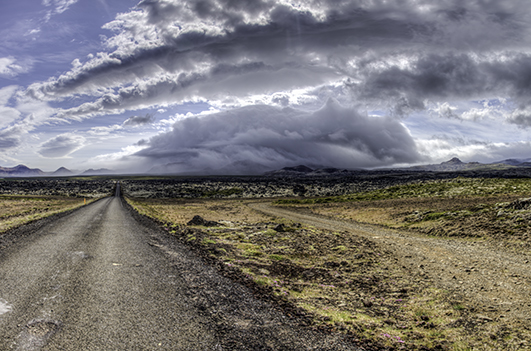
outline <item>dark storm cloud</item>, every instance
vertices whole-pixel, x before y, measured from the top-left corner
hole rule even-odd
[[[145,116],[133,116],[124,121],[122,125],[125,127],[126,126],[140,126],[144,125],[151,124],[155,121],[155,119],[154,115],[150,114],[146,114]]]
[[[5,135],[5,133],[0,133],[0,150],[4,150],[16,147],[20,145],[20,139],[9,135]]]
[[[388,118],[369,117],[354,110],[340,106],[336,101],[330,100],[323,108],[315,112],[306,112],[290,108],[279,108],[262,105],[245,107],[201,117],[187,118],[176,123],[171,132],[164,133],[150,139],[148,147],[140,151],[135,155],[144,157],[154,164],[174,163],[185,165],[188,170],[221,169],[236,164],[248,164],[250,169],[240,169],[241,172],[251,172],[256,165],[271,169],[299,164],[318,165],[342,168],[371,167],[406,162],[414,162],[420,159],[415,143],[404,127],[395,120]]]
[[[111,53],[103,53],[55,79],[32,85],[27,91],[29,95],[41,99],[59,99],[74,94],[91,94],[105,97],[78,108],[74,115],[99,111],[103,115],[107,109],[134,108],[135,101],[126,96],[133,91],[139,96],[138,104],[157,104],[169,99],[175,103],[176,96],[158,87],[181,90],[182,99],[213,98],[212,90],[216,89],[217,95],[238,96],[249,94],[245,89],[230,90],[216,84],[221,72],[236,77],[255,72],[263,72],[265,67],[276,71],[294,75],[288,87],[285,81],[260,87],[260,80],[253,76],[245,77],[245,82],[253,87],[250,93],[269,93],[326,83],[325,72],[329,81],[334,75],[354,79],[357,94],[352,99],[361,103],[368,100],[376,104],[386,104],[388,96],[397,100],[394,107],[399,113],[424,108],[423,98],[439,100],[484,94],[506,94],[499,83],[489,90],[482,86],[484,57],[506,51],[509,57],[515,49],[528,43],[529,26],[526,15],[529,4],[524,1],[497,2],[482,0],[462,2],[450,1],[410,1],[392,2],[320,0],[284,2],[260,0],[249,1],[217,0],[176,1],[172,0],[141,1],[136,10],[121,15],[106,27],[117,32],[106,43],[116,49]],[[523,74],[509,75],[504,81],[511,92],[518,91],[523,76],[531,74],[522,64]],[[392,60],[399,54],[414,62],[409,69],[393,67]],[[194,90],[196,80],[215,84],[211,90]],[[499,61],[497,68],[508,73],[512,69],[506,63]],[[374,66],[382,62],[390,66],[388,70],[375,70]],[[477,59],[470,56],[470,50],[481,55]],[[308,79],[320,71],[321,79]]]
[[[209,72],[201,74],[197,73],[181,74],[176,78],[164,76],[146,83],[141,86],[129,86],[119,89],[117,93],[107,94],[92,102],[86,103],[72,109],[60,111],[58,115],[65,118],[80,118],[86,116],[111,113],[125,109],[134,109],[140,106],[149,106],[171,102],[191,100],[197,97],[208,99],[222,99],[228,96],[240,96],[250,93],[259,93],[265,91],[273,91],[277,88],[290,89],[294,88],[294,82],[303,82],[310,85],[319,85],[336,76],[335,73],[315,67],[301,67],[294,64],[289,67],[276,68],[259,63],[249,63],[251,64],[235,65],[222,64],[214,66]]]
[[[531,5],[528,0],[491,1],[421,0],[382,1],[366,0],[189,0],[144,0],[129,12],[120,14],[103,28],[114,31],[103,43],[107,51],[73,62],[72,69],[47,81],[30,85],[25,94],[31,98],[57,103],[54,117],[72,120],[150,109],[170,110],[177,105],[186,106],[190,102],[200,102],[218,109],[238,108],[234,111],[177,122],[173,132],[154,137],[139,154],[155,162],[200,168],[228,165],[235,162],[273,167],[306,163],[342,167],[379,166],[419,161],[418,152],[406,128],[396,118],[420,111],[429,119],[433,106],[438,106],[438,117],[465,120],[474,114],[526,127],[530,126],[531,52]],[[328,106],[317,112],[302,112],[291,107],[314,111],[331,96],[350,106],[356,106],[356,111]],[[479,107],[472,101],[503,100],[504,105],[495,116],[483,105]],[[368,110],[392,116],[378,119],[366,117]],[[222,122],[227,120],[240,129],[231,129]],[[488,118],[474,118],[472,122],[481,123]],[[274,125],[262,124],[261,120],[274,121]],[[259,104],[283,106],[284,110]],[[138,120],[133,119],[124,123],[134,125]],[[283,120],[288,127],[280,131]]]
[[[118,48],[114,53],[102,55],[52,81],[30,87],[29,93],[40,98],[54,98],[69,94],[118,85],[163,72],[195,71],[199,66],[238,62],[243,59],[277,66],[292,62],[311,64],[309,56],[319,55],[325,61],[332,55],[345,55],[340,50],[348,50],[351,56],[363,46],[363,50],[374,48],[397,48],[406,41],[413,41],[418,33],[429,32],[430,25],[405,6],[393,12],[389,10],[355,7],[351,4],[341,3],[332,5],[325,2],[317,12],[292,7],[274,2],[242,1],[237,3],[232,1],[194,1],[183,3],[175,1],[146,1],[138,5],[146,11],[145,17],[131,14],[130,18],[125,15],[111,27],[120,32],[111,42]],[[147,32],[154,32],[152,40],[147,42],[141,38]],[[352,45],[360,46],[352,51]]]
[[[386,101],[393,105],[395,111],[400,114],[406,114],[414,110],[422,110],[426,108],[425,102],[459,98],[464,99],[479,99],[485,96],[510,96],[512,100],[523,108],[531,103],[531,56],[526,54],[505,55],[485,57],[480,58],[475,55],[449,53],[444,55],[432,54],[421,57],[411,62],[410,67],[402,68],[396,65],[379,69],[367,69],[362,72],[363,78],[361,84],[351,84],[350,86],[356,96],[364,100]]]

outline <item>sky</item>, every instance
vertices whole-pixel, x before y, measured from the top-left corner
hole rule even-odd
[[[0,166],[23,164],[49,172],[63,166],[75,170],[106,168],[128,173],[159,172],[209,174],[255,174],[288,166],[333,167],[346,169],[393,167],[442,162],[451,158],[488,163],[510,158],[531,158],[531,3],[527,0],[425,0],[190,0],[21,0],[0,2]]]

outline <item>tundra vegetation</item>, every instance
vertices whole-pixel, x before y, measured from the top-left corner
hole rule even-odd
[[[0,234],[8,230],[29,222],[70,210],[83,206],[85,202],[84,198],[61,197],[37,196],[24,196],[0,195]],[[91,203],[94,199],[89,198],[86,203]]]
[[[138,212],[161,222],[165,230],[231,268],[238,270],[244,278],[253,280],[255,285],[285,305],[293,306],[302,323],[347,334],[361,344],[400,350],[517,350],[528,349],[531,333],[529,322],[477,315],[483,307],[457,290],[437,288],[429,274],[418,273],[418,269],[400,264],[391,250],[380,242],[345,231],[324,230],[278,217],[272,217],[251,209],[247,204],[260,200],[239,198],[212,199],[205,196],[193,199],[130,197],[126,201]],[[529,241],[531,209],[531,179],[520,179],[456,177],[452,179],[430,180],[378,188],[369,191],[323,197],[303,198],[286,198],[275,201],[275,206],[293,208],[300,212],[323,215],[353,223],[365,223],[422,237],[469,241],[520,253],[531,253]],[[188,225],[189,220],[198,215],[219,225]],[[225,193],[230,196],[238,195],[235,191]],[[230,188],[242,188],[232,183]],[[219,191],[211,193],[217,198]]]
[[[103,177],[85,177],[83,178],[10,178],[0,179],[0,234],[8,230],[29,222],[80,207],[112,193],[116,185],[116,181]]]

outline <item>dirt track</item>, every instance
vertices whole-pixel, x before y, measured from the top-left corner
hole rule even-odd
[[[263,202],[251,203],[250,207],[267,214],[285,218],[308,225],[335,231],[347,231],[370,239],[393,253],[397,265],[411,268],[418,273],[411,279],[421,279],[426,283],[463,297],[472,322],[480,325],[486,323],[497,322],[528,330],[530,329],[531,311],[530,289],[531,283],[531,256],[511,253],[482,242],[458,239],[445,239],[416,235],[409,232],[402,232],[320,216],[306,211],[275,207]],[[531,346],[524,342],[521,349],[527,349]]]

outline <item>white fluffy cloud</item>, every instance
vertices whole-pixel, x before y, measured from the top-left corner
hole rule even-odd
[[[49,16],[54,13],[55,14],[59,14],[65,12],[69,7],[78,2],[78,0],[42,0],[42,4],[47,7],[52,7],[52,9],[48,15]]]
[[[0,58],[0,76],[11,78],[16,76],[22,73],[26,73],[30,68],[28,62],[23,63],[19,63],[14,57],[9,56]]]
[[[56,158],[65,157],[78,150],[85,146],[86,139],[82,136],[71,133],[65,133],[57,136],[48,140],[42,144],[38,152],[41,155],[48,158]]]

